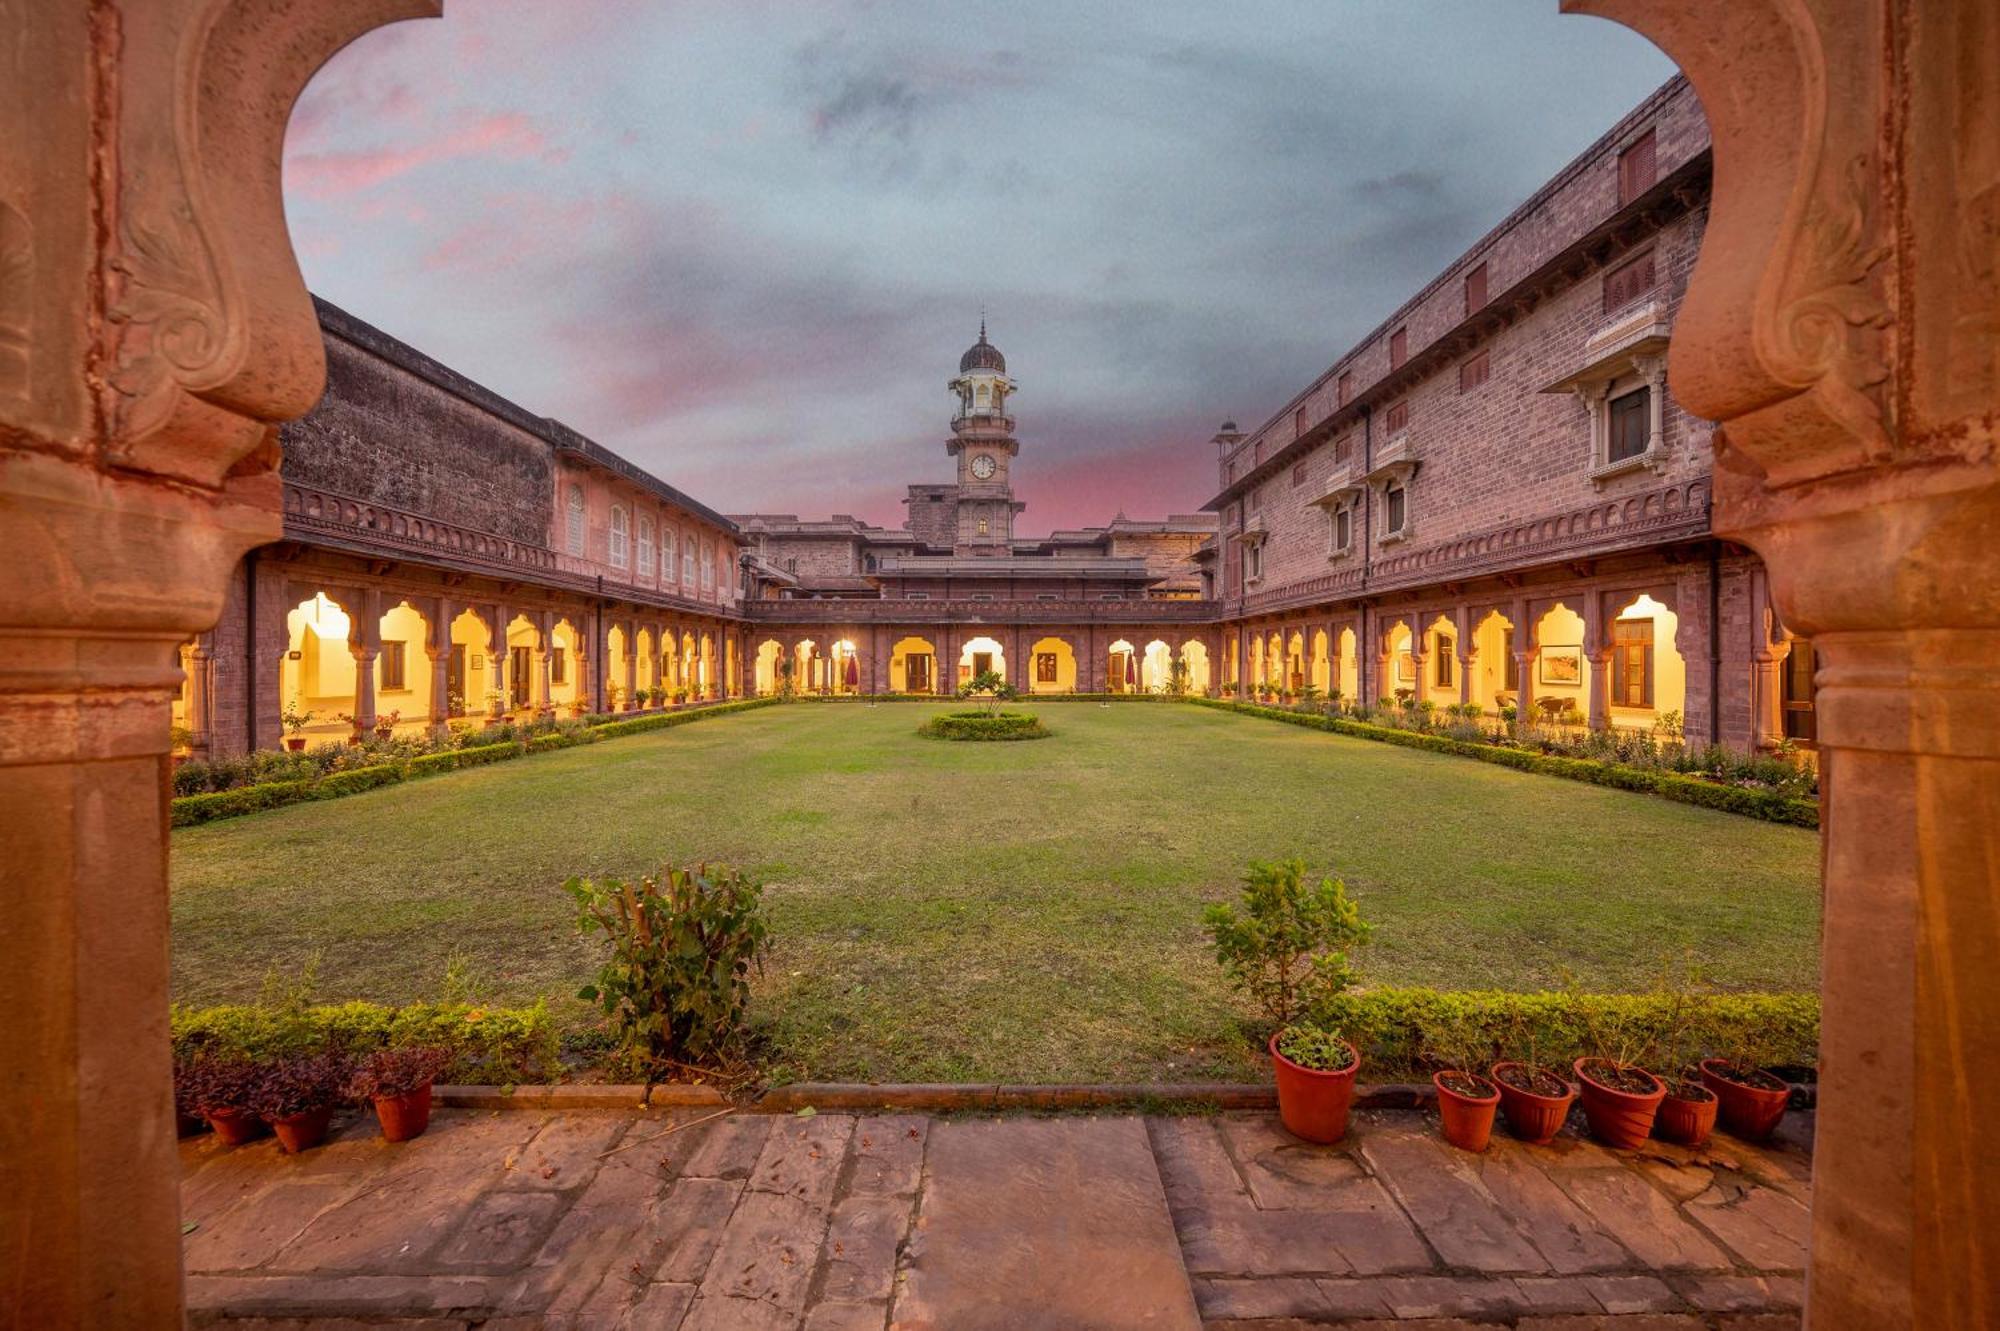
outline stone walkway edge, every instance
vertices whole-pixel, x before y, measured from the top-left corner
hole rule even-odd
[[[1163,1104],[1229,1110],[1270,1110],[1276,1107],[1275,1088],[1269,1083],[1010,1084],[988,1083],[793,1083],[736,1098],[713,1085],[675,1084],[563,1084],[504,1087],[480,1085],[441,1085],[436,1088],[437,1103],[444,1107],[473,1109],[652,1108],[732,1108],[745,1113],[793,1113],[804,1108],[835,1111],[895,1110],[929,1112],[1144,1108]],[[1424,1109],[1436,1106],[1436,1089],[1429,1083],[1382,1083],[1357,1086],[1353,1103],[1355,1109]],[[1811,1109],[1817,1100],[1815,1084],[1793,1084],[1793,1107]]]

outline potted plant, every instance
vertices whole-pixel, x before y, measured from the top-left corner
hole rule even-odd
[[[1291,1024],[1274,1033],[1269,1041],[1279,1102],[1280,1120],[1288,1131],[1305,1140],[1320,1143],[1334,1143],[1344,1137],[1360,1058],[1353,1045],[1337,1032],[1306,1024]]]
[[[1580,1088],[1580,1097],[1592,1135],[1602,1144],[1618,1149],[1638,1149],[1649,1137],[1666,1088],[1657,1077],[1623,1058],[1599,1053],[1578,1058],[1573,1065]]]
[[[1431,1074],[1437,1094],[1443,1135],[1452,1145],[1474,1153],[1483,1151],[1489,1143],[1494,1117],[1500,1103],[1500,1092],[1491,1080],[1475,1070],[1483,1060],[1479,1056],[1480,1039],[1469,1018],[1449,1018],[1433,1037],[1434,1056],[1446,1065]]]
[[[1536,1061],[1531,1051],[1526,1059],[1496,1062],[1490,1069],[1490,1077],[1499,1094],[1502,1113],[1513,1136],[1532,1145],[1546,1145],[1563,1127],[1577,1094],[1576,1088],[1554,1067]]]
[[[242,1145],[269,1132],[269,1124],[256,1112],[252,1102],[261,1078],[259,1067],[245,1058],[212,1056],[198,1057],[176,1069],[176,1100],[206,1120],[218,1139],[228,1146]]]
[[[506,695],[497,689],[488,691],[485,696],[487,714],[490,718],[497,719],[505,715]]]
[[[375,1051],[360,1060],[348,1082],[351,1095],[372,1101],[384,1140],[400,1143],[420,1135],[427,1129],[432,1106],[433,1082],[451,1062],[451,1051],[435,1046],[399,1046]]]
[[[354,714],[346,712],[335,713],[335,719],[349,726],[350,730],[348,741],[349,745],[358,746],[362,743],[362,734],[359,720]]]
[[[1720,1123],[1726,1131],[1748,1142],[1762,1142],[1768,1140],[1785,1114],[1790,1099],[1790,1087],[1785,1081],[1760,1067],[1757,1052],[1746,1047],[1733,1050],[1726,1056],[1703,1059],[1698,1066],[1702,1083],[1718,1097]]]
[[[376,737],[379,741],[386,742],[392,738],[396,726],[401,720],[400,710],[392,710],[386,713],[378,715],[373,729]]]
[[[251,1107],[270,1123],[286,1153],[296,1154],[319,1144],[325,1138],[333,1110],[343,1097],[350,1069],[348,1060],[340,1054],[324,1052],[284,1054],[265,1064],[251,1097]]]
[[[311,723],[315,716],[313,712],[300,710],[296,699],[287,704],[281,715],[281,720],[286,729],[285,744],[287,749],[294,752],[304,751],[306,739],[302,733],[305,726]]]
[[[1277,1031],[1270,1039],[1282,1122],[1295,1134],[1316,1141],[1335,1141],[1343,1131],[1360,1055],[1338,1033],[1300,1019],[1326,1011],[1353,978],[1345,950],[1365,944],[1371,931],[1338,878],[1309,883],[1304,862],[1296,858],[1281,862],[1252,861],[1245,875],[1239,905],[1217,903],[1206,908],[1204,920],[1215,954],[1231,984],[1253,997]]]
[[[1719,1102],[1717,1095],[1703,1084],[1692,1066],[1690,1028],[1701,1012],[1707,990],[1698,988],[1698,976],[1691,971],[1688,985],[1673,984],[1659,1044],[1661,1054],[1656,1066],[1664,1070],[1656,1075],[1665,1092],[1656,1117],[1655,1132],[1662,1139],[1691,1148],[1705,1144],[1714,1130]]]

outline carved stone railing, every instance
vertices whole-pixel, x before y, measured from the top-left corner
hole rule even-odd
[[[384,555],[685,612],[732,619],[739,617],[735,606],[696,601],[664,587],[649,587],[606,579],[599,564],[534,543],[445,522],[376,502],[288,482],[283,486],[283,519],[286,538],[370,554]]]
[[[1706,477],[1679,482],[1640,494],[1597,502],[1568,512],[1544,516],[1410,550],[1378,555],[1364,572],[1358,560],[1342,570],[1247,596],[1231,607],[1234,612],[1251,614],[1384,591],[1398,590],[1439,581],[1453,581],[1545,563],[1706,534],[1709,530],[1710,482]]]
[[[1043,624],[1193,624],[1213,622],[1219,618],[1220,603],[1200,600],[1044,601],[1027,600],[975,601],[960,599],[852,599],[796,600],[747,601],[742,607],[745,616],[756,623],[809,625],[887,623]]]

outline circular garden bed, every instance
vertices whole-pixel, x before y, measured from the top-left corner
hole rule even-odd
[[[1052,734],[1036,715],[1024,712],[971,710],[944,713],[932,718],[919,728],[919,734],[927,737],[951,740],[994,741],[1040,739]]]

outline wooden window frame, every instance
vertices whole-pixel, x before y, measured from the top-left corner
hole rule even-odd
[[[1409,425],[1409,400],[1405,397],[1390,405],[1384,412],[1384,433],[1391,437],[1407,429]]]
[[[1631,203],[1648,191],[1658,180],[1656,130],[1649,128],[1620,151],[1617,157],[1618,204],[1621,208]]]
[[[1398,328],[1391,333],[1388,346],[1390,367],[1392,371],[1401,368],[1409,359],[1407,324]]]
[[[381,644],[380,666],[379,673],[382,691],[406,691],[409,687],[407,681],[407,654],[406,643],[401,640],[384,640]]]
[[[1605,464],[1616,464],[1644,457],[1650,445],[1652,406],[1650,385],[1642,384],[1608,399],[1605,404]],[[1636,421],[1636,427],[1627,430],[1621,452],[1621,422],[1629,426]]]
[[[1465,312],[1468,317],[1484,308],[1490,302],[1488,265],[1484,260],[1467,271],[1463,283]]]
[[[1464,394],[1486,384],[1490,378],[1490,360],[1488,350],[1483,348],[1468,357],[1460,363],[1459,392]]]
[[[1655,689],[1655,620],[1646,618],[1633,620],[1618,619],[1612,623],[1613,648],[1609,685],[1610,705],[1643,710],[1653,710]],[[1635,671],[1638,678],[1638,689],[1632,687]]]
[[[1613,314],[1637,303],[1656,289],[1658,282],[1655,250],[1648,248],[1623,260],[1604,272],[1602,282],[1602,307],[1605,314]]]

